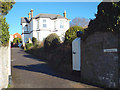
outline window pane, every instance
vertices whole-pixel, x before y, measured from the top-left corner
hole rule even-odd
[[[37,40],[39,40],[39,32],[37,32]]]
[[[39,29],[39,20],[37,20],[37,29]]]
[[[43,20],[43,23],[46,23],[46,20]]]
[[[46,28],[48,26],[45,24],[43,24],[43,27]]]
[[[60,28],[64,28],[64,22],[62,21],[60,21]]]
[[[62,25],[60,25],[60,28],[64,28],[64,26]]]

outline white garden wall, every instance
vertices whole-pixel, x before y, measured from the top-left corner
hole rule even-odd
[[[3,88],[7,88],[9,81],[9,75],[11,75],[11,51],[10,46],[6,47],[0,47],[0,90]]]

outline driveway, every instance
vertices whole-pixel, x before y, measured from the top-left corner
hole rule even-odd
[[[25,51],[19,48],[12,48],[12,78],[13,82],[12,87],[15,88],[94,88],[91,86],[87,85],[74,81],[67,79],[56,73],[51,68],[44,60],[37,59],[33,57],[27,53],[23,52]]]

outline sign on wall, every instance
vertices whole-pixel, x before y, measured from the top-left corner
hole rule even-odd
[[[114,48],[110,49],[104,49],[104,52],[107,52],[105,53],[110,52],[118,52],[117,48]]]

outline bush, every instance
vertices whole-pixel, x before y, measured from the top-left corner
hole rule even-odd
[[[26,49],[28,50],[34,45],[32,43],[26,43]]]
[[[7,24],[6,19],[5,17],[0,16],[0,47],[1,45],[4,46],[8,46],[9,44],[9,39],[10,37],[9,32],[8,28],[9,30],[9,25]]]
[[[13,43],[17,43],[16,44],[21,42],[22,41],[21,38],[14,38]]]
[[[58,35],[54,33],[49,35],[45,38],[44,45],[44,47],[47,48],[56,48],[60,43],[60,39]]]
[[[76,37],[77,39],[77,34],[76,36],[77,31],[81,31],[84,32],[84,29],[82,27],[78,26],[74,26],[72,27],[71,27],[66,31],[65,36],[65,42],[70,43],[68,44],[72,44],[72,42]]]
[[[33,45],[36,45],[37,43],[37,39],[34,37],[32,37],[32,41]]]

